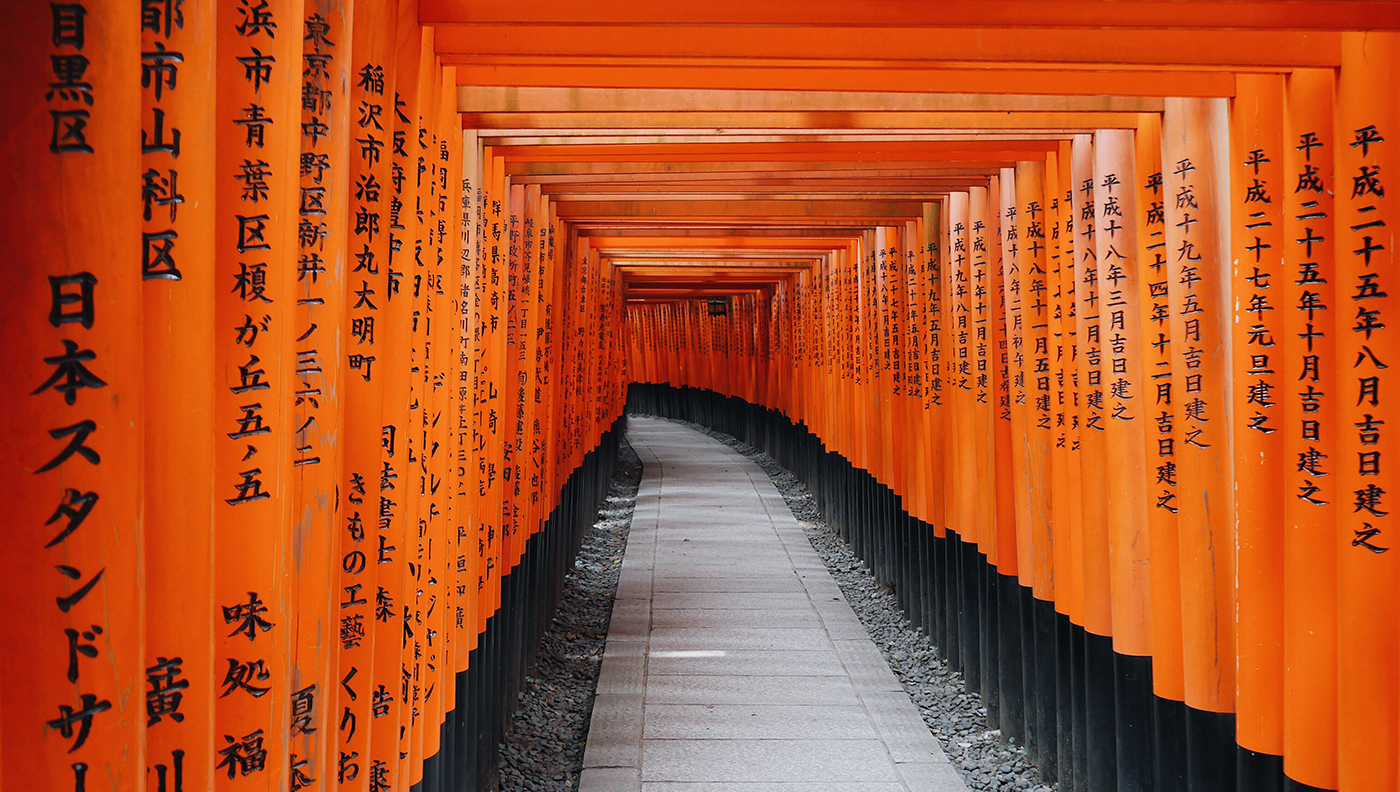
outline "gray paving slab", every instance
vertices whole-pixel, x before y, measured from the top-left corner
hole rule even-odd
[[[655,652],[650,655],[644,672],[650,675],[701,675],[710,676],[733,675],[760,676],[847,676],[847,669],[836,654],[828,650],[804,651],[784,649],[772,651],[687,652]]]
[[[784,782],[764,783],[722,783],[648,782],[641,785],[641,792],[905,792],[909,787],[902,783],[857,782],[851,783],[788,783]]]
[[[731,626],[779,629],[811,628],[821,626],[821,617],[809,605],[808,609],[679,609],[657,610],[652,613],[652,629],[671,627],[709,627],[718,628]]]
[[[747,458],[702,434],[663,420],[630,418],[629,438],[645,466],[618,590],[587,743],[581,789],[594,792],[965,792],[962,784],[767,476]]]
[[[815,707],[860,705],[861,701],[849,680],[842,677],[796,676],[760,676],[726,675],[700,676],[656,675],[646,679],[646,702],[677,704],[750,704],[799,705]],[[814,710],[813,717],[821,717],[822,713]]]
[[[857,705],[824,707],[821,718],[812,718],[812,707],[793,705],[710,705],[646,704],[643,739],[879,739],[879,735],[871,723],[863,706]]]
[[[757,740],[706,739],[702,740],[645,740],[643,748],[642,780],[647,781],[711,781],[730,782],[763,781],[843,782],[899,780],[898,771],[889,760],[883,743],[877,739],[855,740]]]
[[[686,609],[756,609],[765,610],[788,609],[807,609],[813,607],[810,598],[803,592],[776,592],[770,593],[748,592],[740,593],[718,592],[657,592],[652,599],[653,610]]]

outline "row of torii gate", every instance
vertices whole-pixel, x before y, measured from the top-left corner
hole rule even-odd
[[[1156,746],[1151,768],[1090,757],[1041,768],[1068,788],[1400,789],[1400,630],[1395,419],[1385,406],[1396,377],[1395,173],[1400,172],[1400,5],[1382,0],[1214,2],[711,2],[698,7],[606,0],[579,6],[547,0],[79,0],[10,8],[6,37],[5,236],[12,241],[3,306],[5,504],[5,690],[0,695],[0,787],[75,790],[489,788],[499,731],[568,557],[609,475],[629,383],[676,395],[709,391],[772,410],[899,496],[901,507],[941,542],[959,541],[1111,658],[1063,672],[1128,686],[1143,667],[1151,707],[1179,707],[1179,721],[1080,711],[1085,739]],[[1051,727],[1026,721],[1033,744]]]

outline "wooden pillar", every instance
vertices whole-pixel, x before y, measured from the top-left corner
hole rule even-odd
[[[338,740],[332,772],[341,789],[367,791],[379,757],[382,772],[389,768],[381,756],[396,748],[399,655],[402,627],[395,609],[403,582],[394,561],[399,542],[394,536],[394,501],[401,490],[395,460],[381,454],[386,383],[392,380],[390,305],[391,240],[400,215],[390,210],[396,196],[390,157],[394,128],[395,52],[398,9],[395,5],[362,0],[354,5],[350,52],[350,106],[360,111],[351,128],[347,187],[351,220],[346,261],[342,407],[345,431],[342,442],[343,464],[338,521],[340,591],[339,608],[341,620],[358,618],[364,636],[352,647],[342,640],[335,686],[340,704],[333,710]],[[338,683],[354,668],[357,696],[353,700]],[[356,729],[340,728],[348,711]]]
[[[1109,572],[1112,601],[1114,704],[1117,756],[1117,786],[1127,789],[1145,789],[1153,786],[1153,739],[1151,680],[1152,623],[1147,491],[1145,381],[1142,360],[1139,281],[1142,275],[1136,238],[1138,225],[1134,140],[1132,129],[1099,130],[1095,135],[1093,200],[1097,211],[1097,249],[1106,459],[1105,480]]]
[[[1231,108],[1230,201],[1234,320],[1232,327],[1232,437],[1237,547],[1237,742],[1241,746],[1239,783],[1246,789],[1275,787],[1283,751],[1283,499],[1277,497],[1283,478],[1283,408],[1278,394],[1282,387],[1283,350],[1279,347],[1285,312],[1282,297],[1284,239],[1283,106],[1284,78],[1280,75],[1240,75]]]
[[[335,764],[328,758],[332,719],[345,720],[332,695],[340,651],[365,645],[364,613],[344,612],[339,572],[331,574],[342,561],[338,493],[342,485],[344,362],[338,352],[345,347],[349,328],[345,326],[348,251],[353,224],[348,224],[351,53],[352,33],[347,6],[318,0],[307,0],[302,21],[300,151],[297,250],[296,310],[293,322],[295,361],[292,401],[292,534],[286,561],[295,593],[296,625],[289,713],[288,784],[299,789],[324,789]],[[349,728],[359,731],[353,712]]]
[[[448,303],[444,256],[446,213],[441,130],[442,70],[434,57],[425,61],[425,78],[420,81],[420,109],[422,129],[417,148],[421,208],[425,218],[421,237],[422,314],[419,318],[423,340],[423,389],[418,400],[421,425],[420,504],[419,521],[422,550],[417,562],[423,566],[420,601],[424,650],[418,683],[422,690],[420,714],[422,741],[419,773],[426,773],[428,760],[439,755],[446,689],[446,616],[451,606],[447,590],[447,491],[442,485],[447,475],[446,428],[441,417],[447,406],[447,393],[442,386],[447,343],[444,333]]]
[[[296,386],[297,351],[295,263],[298,257],[300,106],[296,77],[302,57],[301,36],[286,34],[301,27],[304,7],[300,1],[284,0],[261,7],[220,6],[217,19],[216,152],[216,361],[220,373],[216,401],[215,523],[216,671],[223,676],[216,706],[216,790],[245,786],[250,775],[261,788],[287,785],[291,694],[296,689],[290,662],[297,616],[285,567],[290,538],[293,446],[292,403]]]
[[[1073,209],[1066,197],[1061,183],[1068,180],[1062,176],[1069,163],[1059,152],[1052,152],[1047,156],[1045,180],[1047,280],[1047,340],[1050,374],[1051,447],[1050,452],[1050,523],[1053,540],[1050,550],[1054,579],[1054,600],[1056,612],[1067,616],[1073,612],[1071,591],[1076,584],[1069,579],[1071,539],[1071,504],[1078,502],[1070,487],[1070,446],[1078,438],[1070,433],[1075,413],[1071,406],[1070,378],[1073,361],[1073,316],[1072,285],[1066,282],[1072,250],[1072,236],[1066,229],[1066,214]]]
[[[1338,404],[1336,340],[1341,331],[1336,291],[1336,235],[1327,233],[1335,216],[1334,71],[1306,68],[1292,72],[1287,81],[1283,119],[1281,200],[1283,204],[1281,295],[1282,331],[1274,343],[1281,346],[1283,477],[1283,736],[1284,772],[1287,777],[1319,788],[1338,789],[1337,655],[1338,513],[1343,508],[1336,485],[1338,437],[1349,429],[1336,421]],[[1333,463],[1304,470],[1295,463],[1299,460]]]
[[[927,259],[927,271],[921,275],[920,282],[925,291],[925,327],[922,338],[928,349],[925,366],[925,404],[930,452],[926,483],[930,493],[928,522],[932,525],[935,537],[944,536],[948,518],[946,476],[949,465],[948,456],[949,418],[951,393],[946,387],[948,369],[953,363],[953,349],[948,340],[949,314],[945,288],[947,265],[942,233],[943,219],[947,216],[946,203],[925,203],[924,243]]]
[[[1075,135],[1071,155],[1072,202],[1076,210],[1074,230],[1074,271],[1077,323],[1079,413],[1081,436],[1081,474],[1083,585],[1083,615],[1085,632],[1086,722],[1087,781],[1089,790],[1108,789],[1116,782],[1116,758],[1113,715],[1112,662],[1110,638],[1113,634],[1110,559],[1110,538],[1104,482],[1108,473],[1106,426],[1109,415],[1105,407],[1105,371],[1101,320],[1102,304],[1099,286],[1098,230],[1099,215],[1095,201],[1095,143],[1092,135]]]
[[[1161,153],[1161,115],[1140,113],[1135,137],[1137,198],[1136,205],[1139,278],[1138,289],[1146,426],[1144,434],[1146,468],[1143,473],[1148,489],[1148,524],[1151,586],[1152,660],[1156,754],[1154,768],[1157,787],[1182,789],[1185,785],[1185,724],[1181,605],[1182,588],[1179,559],[1175,417],[1173,401],[1168,258]]]
[[[993,413],[994,396],[992,376],[994,335],[992,326],[995,292],[991,274],[991,239],[988,195],[989,187],[974,187],[969,189],[969,355],[972,365],[969,385],[971,394],[969,433],[965,441],[970,443],[973,454],[972,465],[965,471],[969,477],[972,503],[970,533],[981,554],[995,559],[996,509]]]
[[[909,400],[905,431],[910,434],[911,448],[907,481],[912,490],[913,507],[909,510],[918,520],[932,523],[928,482],[932,463],[930,452],[933,444],[928,427],[928,378],[930,343],[928,320],[927,284],[931,279],[931,247],[926,242],[926,214],[906,227],[907,253],[912,256],[907,262],[904,287],[908,307],[906,333],[906,394]]]
[[[955,352],[955,363],[950,375],[953,388],[953,425],[951,435],[953,454],[950,480],[953,488],[952,511],[949,525],[965,542],[975,537],[974,522],[976,451],[973,438],[972,394],[975,377],[975,327],[972,316],[971,261],[969,253],[969,193],[952,193],[949,211],[951,263],[949,278],[952,309],[950,330]]]
[[[178,160],[169,146],[142,153],[142,298],[145,392],[145,627],[147,774],[172,784],[176,773],[191,787],[214,787],[214,705],[218,670],[214,665],[213,492],[215,367],[214,186],[214,108],[208,103],[215,84],[215,51],[207,44],[215,34],[215,3],[187,3],[179,16],[156,7],[142,20],[143,71],[150,72],[142,88],[142,127],[152,129],[158,111],[168,129],[182,133]],[[178,486],[152,486],[159,482],[179,482]]]
[[[996,182],[998,192],[996,210],[992,216],[997,226],[997,258],[993,275],[996,291],[994,326],[996,355],[994,363],[996,402],[994,408],[996,487],[996,530],[997,562],[991,606],[996,618],[989,620],[996,651],[994,656],[1000,727],[1008,737],[1024,745],[1027,739],[1026,706],[1029,698],[1022,674],[1022,643],[1023,639],[1020,518],[1018,493],[1026,488],[1024,461],[1026,410],[1022,313],[1018,256],[1020,248],[1014,168],[1002,168]]]
[[[1047,162],[1023,161],[1016,164],[1015,198],[1019,223],[1019,288],[1022,310],[1023,391],[1027,402],[1024,420],[1024,474],[1026,485],[1024,509],[1018,500],[1018,561],[1022,584],[1031,590],[1030,613],[1022,613],[1022,623],[1031,627],[1023,636],[1024,677],[1026,681],[1028,741],[1032,756],[1046,778],[1058,778],[1057,669],[1054,661],[1057,640],[1053,601],[1055,597],[1055,538],[1051,522],[1053,503],[1051,452],[1054,442],[1052,403],[1053,385],[1050,342],[1051,293],[1047,268],[1047,229],[1054,221],[1045,201]]]
[[[1020,575],[1019,584],[1029,580],[1030,479],[1027,468],[1027,451],[1028,421],[1032,408],[1027,386],[1033,382],[1033,363],[1027,364],[1031,356],[1027,346],[1026,316],[1032,295],[1025,289],[1024,266],[1030,241],[1024,238],[1027,219],[1020,213],[1024,207],[1017,199],[1021,188],[1015,168],[1003,168],[1000,173],[1002,258],[1001,277],[1003,284],[1001,306],[1004,313],[1006,348],[1003,353],[1006,371],[1005,420],[1008,425],[1007,462],[1011,469],[1008,483],[1012,488],[1012,496],[1005,505],[1010,514],[1015,541],[1001,550],[1014,552],[1016,556],[1014,567]]]
[[[1225,209],[1227,205],[1226,116],[1223,100],[1167,99],[1162,134],[1172,352],[1175,449],[1178,478],[1184,677],[1186,693],[1188,781],[1192,789],[1233,788],[1234,664],[1224,659],[1234,657],[1234,537],[1233,484],[1229,474],[1230,446],[1229,359],[1229,268],[1222,263],[1228,241]]]
[[[1074,217],[1074,272],[1077,324],[1077,364],[1081,437],[1081,486],[1083,510],[1084,594],[1084,627],[1091,635],[1112,636],[1112,619],[1109,566],[1109,542],[1104,481],[1107,474],[1105,429],[1108,414],[1105,409],[1100,320],[1101,304],[1098,280],[1097,226],[1098,214],[1094,199],[1094,141],[1091,135],[1077,135],[1074,139],[1071,159]]]
[[[1400,454],[1395,429],[1383,424],[1386,400],[1394,390],[1397,342],[1396,299],[1400,299],[1392,227],[1398,222],[1395,190],[1385,190],[1385,181],[1400,169],[1400,150],[1394,130],[1400,129],[1400,108],[1390,99],[1400,87],[1400,43],[1395,34],[1345,34],[1336,98],[1336,258],[1335,301],[1337,422],[1336,495],[1338,502],[1338,702],[1339,790],[1393,790],[1400,782],[1397,753],[1400,748],[1400,694],[1396,694],[1400,664],[1400,571],[1397,567],[1395,500],[1386,497],[1384,456]]]
[[[392,113],[389,141],[383,153],[389,162],[388,247],[383,303],[376,303],[382,313],[384,332],[383,390],[378,495],[370,488],[370,501],[379,503],[376,561],[380,562],[376,592],[376,637],[373,693],[392,698],[391,708],[384,716],[373,721],[369,759],[360,770],[402,787],[407,784],[407,754],[411,746],[413,640],[406,635],[408,629],[419,632],[411,621],[415,587],[413,576],[417,530],[415,504],[415,462],[412,451],[412,370],[414,248],[418,233],[416,167],[408,144],[416,140],[417,94],[423,34],[417,24],[417,3],[399,2],[394,34],[393,81],[385,86],[385,113]],[[348,306],[353,313],[359,298],[358,293]]]
[[[506,526],[502,522],[504,491],[501,477],[503,464],[503,407],[502,390],[506,353],[505,318],[510,217],[509,212],[509,185],[501,158],[493,156],[488,246],[483,299],[484,323],[482,346],[483,364],[479,372],[481,414],[483,438],[483,467],[477,471],[485,487],[482,511],[486,555],[482,618],[492,616],[499,607],[500,578],[504,556]]]
[[[1023,584],[1030,586],[1036,599],[1047,602],[1054,600],[1053,537],[1049,530],[1052,505],[1050,450],[1053,444],[1051,354],[1049,340],[1050,295],[1046,265],[1048,219],[1045,203],[1046,164],[1038,161],[1023,161],[1015,166],[1015,196],[1018,220],[1018,287],[1021,301],[1023,394],[1026,404],[1024,421],[1026,446],[1024,464],[1026,487],[1024,510],[1018,498],[1018,554]]]
[[[1015,264],[1014,240],[1006,239],[1011,226],[1004,209],[1014,209],[1014,169],[1007,168],[989,185],[988,240],[989,250],[988,285],[989,311],[989,345],[993,431],[992,457],[993,515],[989,540],[989,558],[996,568],[996,573],[1014,580],[1018,572],[1015,496],[1016,474],[1012,459],[1012,416],[1016,408],[1012,394],[1013,380],[1019,372],[1019,364],[1013,364],[1012,356],[1019,350],[1013,341],[1018,328],[1013,325],[1007,268]],[[1024,437],[1023,431],[1014,433],[1017,438]]]
[[[12,7],[5,39],[10,76],[2,90],[13,113],[0,152],[8,178],[3,225],[13,249],[4,294],[3,358],[7,373],[3,425],[7,527],[1,540],[7,563],[3,583],[9,683],[0,704],[0,735],[7,761],[0,769],[0,784],[9,789],[79,789],[86,784],[133,792],[145,771],[144,706],[150,678],[179,682],[178,667],[146,673],[141,601],[142,519],[142,205],[137,190],[143,166],[138,130],[152,128],[140,96],[141,40],[135,2],[65,4]],[[184,681],[207,686],[208,678]]]

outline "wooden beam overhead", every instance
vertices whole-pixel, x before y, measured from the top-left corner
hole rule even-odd
[[[570,163],[548,162],[506,162],[505,171],[517,184],[546,180],[532,177],[564,176],[566,181],[595,175],[660,174],[671,176],[690,173],[733,175],[758,171],[779,172],[811,172],[856,170],[860,162],[806,161],[781,161],[764,159],[742,162],[628,162]],[[946,161],[946,168],[935,169],[930,163],[941,161],[930,158],[921,162],[906,160],[870,162],[871,170],[882,172],[995,173],[1000,167],[1011,167],[1019,160],[1040,159],[1027,156],[1022,152],[1003,152],[1003,156],[984,160],[957,159]]]
[[[558,218],[571,221],[622,217],[645,218],[682,218],[694,220],[712,219],[739,220],[745,218],[835,218],[866,221],[871,223],[906,220],[923,216],[923,201],[847,201],[839,200],[793,201],[758,200],[719,201],[662,200],[626,201],[600,201],[561,202],[558,206]]]
[[[899,25],[804,26],[798,21],[776,32],[769,26],[675,24],[671,25],[456,23],[437,26],[436,51],[445,58],[463,56],[540,57],[544,56],[683,59],[710,58],[800,60],[816,64],[871,58],[921,64],[983,63],[1069,63],[1119,65],[1199,66],[1228,68],[1291,67],[1336,67],[1341,61],[1340,34],[1323,30],[1193,29],[1140,27],[1121,29],[1107,36],[1100,27],[1065,28],[1048,37],[1041,27],[926,27]]]
[[[669,240],[683,238],[697,240],[740,237],[755,239],[760,238],[817,238],[840,237],[848,239],[859,235],[866,227],[854,224],[827,223],[803,226],[775,223],[761,225],[751,224],[740,226],[714,224],[707,226],[668,227],[664,228],[619,225],[606,223],[576,223],[575,228],[581,238],[614,240],[629,238],[654,238],[664,233]],[[695,258],[706,254],[691,253]]]
[[[1400,30],[1400,4],[1383,0],[1332,0],[1328,2],[1300,2],[1296,0],[1250,0],[1246,2],[1213,2],[1209,0],[899,0],[870,0],[858,3],[841,0],[806,0],[797,6],[786,0],[711,0],[705,3],[659,3],[652,0],[594,0],[584,3],[549,0],[519,0],[505,4],[487,0],[420,0],[419,18],[424,24],[465,23],[532,25],[688,25],[707,26],[828,27],[979,28],[992,27],[1108,30],[1126,28],[1281,30]]]
[[[519,147],[491,147],[492,154],[504,158],[507,162],[524,159],[533,162],[643,162],[663,159],[670,162],[711,161],[731,161],[747,159],[802,160],[842,159],[856,161],[878,161],[896,158],[906,161],[926,159],[941,161],[951,158],[994,158],[1005,153],[1040,154],[1059,149],[1058,141],[991,141],[970,138],[950,141],[863,143],[836,141],[819,142],[807,141],[776,143],[736,143],[720,141],[700,144],[582,145],[566,148],[543,146]]]
[[[795,179],[824,179],[869,180],[905,177],[909,178],[982,177],[996,173],[998,168],[1014,165],[1010,162],[995,161],[983,163],[737,163],[715,168],[707,162],[702,170],[693,163],[680,163],[671,168],[651,167],[644,170],[620,165],[615,173],[595,163],[571,167],[554,164],[530,166],[520,163],[507,163],[506,170],[513,182],[563,185],[589,183],[666,184],[693,182],[697,183],[766,177]]]
[[[943,134],[976,134],[1008,130],[1031,132],[1039,130],[1073,131],[1100,128],[1136,128],[1139,113],[982,111],[948,112],[820,111],[814,112],[718,112],[556,113],[460,113],[463,128],[495,132],[499,136],[540,135],[559,139],[558,144],[570,137],[585,139],[590,135],[635,136],[681,135],[752,134],[784,135],[793,138],[806,134],[836,135],[849,130],[892,133],[915,131]]]
[[[720,66],[698,67],[666,65],[600,65],[472,64],[467,57],[445,56],[443,62],[457,67],[458,85],[605,88],[742,89],[806,91],[896,91],[1003,94],[1092,95],[1211,97],[1232,97],[1235,93],[1234,73],[1222,71],[1135,71],[1106,68],[1087,70],[1058,68],[998,69],[973,68],[951,69],[904,67],[856,69],[849,68]]]
[[[474,86],[458,87],[459,110],[463,112],[494,113],[694,113],[719,111],[741,113],[830,113],[883,112],[905,113],[1014,112],[1162,112],[1161,98],[1132,96],[1000,95],[910,92],[906,91],[856,93],[829,91],[787,92],[783,91],[643,89],[635,87],[623,89]]]

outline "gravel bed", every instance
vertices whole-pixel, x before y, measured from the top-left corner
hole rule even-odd
[[[578,789],[592,708],[622,562],[642,472],[641,460],[623,437],[617,468],[594,527],[586,534],[572,570],[566,576],[562,597],[555,615],[542,638],[536,662],[522,684],[518,706],[501,744],[500,785],[501,791],[564,792]]]
[[[921,629],[913,627],[901,610],[891,588],[876,583],[871,572],[833,528],[829,527],[807,489],[795,476],[759,450],[731,436],[688,421],[674,421],[705,434],[737,450],[759,465],[775,484],[845,596],[922,715],[924,721],[970,789],[992,792],[1047,792],[1057,787],[1045,783],[1021,746],[1003,744],[1000,731],[987,729],[986,711],[978,695],[967,691],[961,674],[949,669]]]

